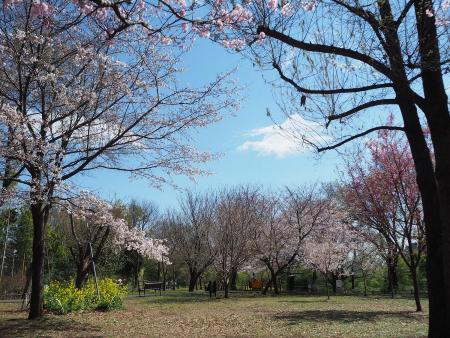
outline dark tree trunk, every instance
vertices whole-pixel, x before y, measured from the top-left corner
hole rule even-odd
[[[417,130],[420,126],[416,126],[415,131],[406,132],[411,147],[411,151],[414,159],[417,175],[417,180],[422,199],[424,213],[426,242],[427,242],[427,263],[426,267],[427,275],[427,282],[429,301],[429,337],[435,336],[439,337],[440,332],[446,332],[446,304],[443,295],[445,289],[444,272],[443,252],[442,248],[440,211],[436,183],[434,180],[434,173],[429,151],[423,138],[421,129]],[[408,118],[405,120],[405,124]]]
[[[223,284],[224,290],[224,298],[229,298],[229,282],[225,281],[224,281],[224,286]]]
[[[88,279],[90,271],[91,271],[92,264],[92,260],[88,257],[84,257],[81,261],[77,262],[77,268],[75,280],[75,288],[80,289],[82,289],[85,285]]]
[[[272,276],[271,277],[264,287],[263,291],[262,292],[263,295],[266,295],[269,288],[272,287],[273,287],[274,294],[278,295],[280,291],[279,292],[279,287],[277,279],[277,274],[275,273],[270,275]]]
[[[196,270],[195,269],[191,270],[190,268],[189,273],[190,271],[189,287],[189,289],[188,287],[189,292],[193,292],[195,288],[198,276],[198,274]]]
[[[364,288],[364,296],[367,296],[367,286],[366,275],[364,272],[363,276]]]
[[[439,217],[433,214],[433,222],[426,225],[428,290],[429,296],[429,337],[440,337],[445,332],[450,332],[450,203],[450,155],[448,151],[450,144],[450,118],[447,97],[442,75],[441,60],[435,22],[435,16],[430,17],[426,13],[427,9],[433,11],[433,2],[429,0],[416,0],[414,3],[418,33],[419,50],[421,57],[421,75],[425,99],[424,112],[427,119],[434,150],[436,188],[432,189],[435,196],[428,195],[429,202],[436,202],[434,212],[439,211]]]
[[[313,286],[315,286],[317,279],[317,274],[316,270],[313,270],[312,277],[311,285],[311,289],[313,289]]]
[[[416,312],[421,312],[422,310],[422,308],[419,295],[419,288],[418,284],[416,267],[412,267],[414,268],[411,268],[411,275],[413,286],[413,290],[416,307]]]
[[[398,288],[398,282],[397,271],[398,259],[397,259],[391,255],[389,255],[386,260],[387,272],[387,286],[386,291],[391,294],[392,299],[393,298]]]
[[[162,290],[165,291],[166,291],[166,283],[167,267],[163,262],[162,264],[163,279]]]
[[[262,294],[265,295],[267,294],[268,290],[272,285],[272,278],[270,278],[265,285],[262,291]]]
[[[277,280],[277,276],[275,276],[277,275],[273,276],[272,280],[272,284],[274,289],[274,292],[277,296],[280,293],[279,288],[278,282]]]
[[[33,222],[33,247],[32,270],[32,282],[30,304],[29,319],[36,319],[42,317],[43,311],[43,279],[44,257],[44,231],[46,219],[46,207],[41,203],[36,203],[31,205],[31,210]]]
[[[352,268],[351,281],[351,289],[354,290],[355,286],[355,277],[353,269]]]
[[[160,281],[161,275],[161,262],[158,262],[157,267],[157,280]]]
[[[337,290],[336,282],[337,280],[337,276],[333,273],[331,274],[331,278],[330,282],[332,286],[333,294],[336,294]]]
[[[21,299],[25,299],[26,298],[26,294],[28,293],[30,288],[32,276],[32,266],[30,265],[27,270],[26,277],[25,285],[23,289],[22,296],[21,294]]]
[[[175,287],[176,281],[175,266],[176,265],[172,264],[172,290],[175,291],[176,285]]]
[[[134,274],[134,286],[136,290],[138,287],[139,278],[140,260],[140,256],[138,252],[136,250],[136,264]]]
[[[231,271],[230,284],[230,289],[234,291],[238,290],[237,289],[237,278],[238,274],[236,269],[232,269]]]
[[[279,271],[275,272],[275,269],[270,264],[266,262],[267,269],[269,270],[270,274],[270,278],[267,282],[262,292],[263,295],[267,294],[267,290],[268,291],[270,287],[273,287],[273,290],[276,295],[277,295],[280,293],[278,289],[277,278]]]
[[[427,271],[429,302],[429,337],[441,337],[443,332],[449,332],[450,320],[449,308],[447,304],[449,299],[449,292],[446,284],[444,272],[450,269],[445,262],[442,237],[449,220],[446,215],[450,206],[450,200],[444,197],[450,195],[450,184],[449,171],[450,167],[448,150],[450,145],[449,132],[450,118],[447,103],[445,92],[440,65],[439,47],[436,28],[434,22],[434,16],[430,17],[426,14],[426,10],[433,10],[432,0],[415,0],[414,4],[416,15],[417,28],[419,36],[419,52],[421,56],[422,79],[425,97],[425,101],[421,106],[426,116],[430,130],[435,152],[436,174],[434,170],[429,149],[423,133],[413,96],[408,89],[410,85],[404,68],[400,44],[389,1],[378,2],[381,17],[385,23],[382,30],[386,38],[387,48],[391,69],[395,70],[394,89],[396,93],[404,124],[404,128],[410,147],[416,170],[418,187],[421,194],[424,216],[427,247]],[[441,166],[439,159],[441,152],[447,161],[448,166]],[[440,183],[440,175],[448,180],[449,185]]]
[[[262,293],[265,294],[267,293],[269,287],[273,286],[274,293],[278,295],[279,293],[279,288],[277,278],[279,271],[279,269],[276,273],[275,270],[270,266],[268,266],[268,268],[270,272],[271,277],[269,281],[267,283]]]

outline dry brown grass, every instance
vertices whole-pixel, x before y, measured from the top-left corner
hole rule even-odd
[[[179,292],[168,292],[165,296],[131,297],[126,300],[124,310],[109,312],[74,313],[64,316],[47,315],[44,319],[37,321],[26,321],[26,313],[18,311],[19,304],[0,304],[0,337],[277,337],[284,336],[307,337],[425,337],[427,332],[427,313],[414,313],[414,302],[408,299],[383,299],[342,296],[333,297],[327,302],[325,297],[311,296],[282,296],[278,297],[246,296],[235,296],[230,299],[215,299],[211,300],[202,293],[191,295]]]

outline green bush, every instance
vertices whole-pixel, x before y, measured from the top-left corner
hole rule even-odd
[[[122,308],[123,303],[123,299],[127,294],[127,288],[116,284],[112,279],[103,279],[98,281],[100,297],[97,296],[96,286],[94,281],[89,281],[83,289],[76,289],[73,283],[62,283],[55,281],[51,282],[46,288],[44,292],[44,308],[52,312],[59,314],[64,314],[70,312],[88,310],[100,310],[107,311]]]

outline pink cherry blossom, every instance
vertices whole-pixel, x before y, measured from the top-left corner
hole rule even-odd
[[[281,14],[286,17],[289,17],[293,15],[293,9],[291,3],[286,3],[286,4],[282,6],[281,10]]]
[[[182,24],[182,28],[183,32],[187,33],[189,30],[189,24],[187,22],[183,22]]]
[[[274,10],[276,10],[278,7],[278,0],[269,0],[268,4],[268,8]]]
[[[304,10],[308,12],[313,11],[315,10],[316,6],[316,0],[302,0],[301,2],[301,6],[303,9]]]
[[[450,0],[447,0],[443,1],[443,2],[441,6],[444,11],[448,10],[450,7]]]
[[[4,8],[8,8],[7,9],[14,5],[19,3],[23,1],[21,0],[4,0],[3,3]]]
[[[266,34],[264,32],[260,32],[258,36],[258,40],[261,41],[265,39],[266,38]]]
[[[81,191],[77,196],[62,203],[62,204],[73,218],[87,222],[87,224],[103,227],[110,227],[112,234],[114,243],[118,246],[131,251],[135,251],[147,258],[170,263],[167,258],[168,248],[163,244],[164,240],[149,238],[143,230],[136,228],[130,228],[124,219],[115,217],[112,213],[113,209],[112,205],[100,199],[88,191]]]
[[[30,13],[32,17],[36,17],[45,18],[51,16],[52,12],[52,8],[47,2],[38,0],[33,0],[32,2],[31,9]]]
[[[241,39],[231,39],[229,40],[223,40],[219,42],[226,48],[235,49],[241,49],[244,45],[245,47],[245,41]]]

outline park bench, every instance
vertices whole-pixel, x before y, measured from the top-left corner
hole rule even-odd
[[[154,290],[156,294],[156,292],[158,289],[161,296],[162,287],[163,283],[161,282],[142,281],[138,283],[138,288],[139,296],[141,296],[141,292],[143,292],[144,297],[145,295],[146,290]]]

